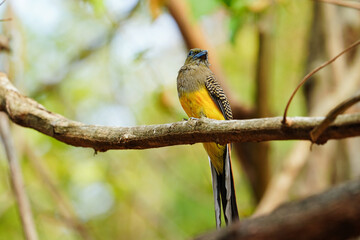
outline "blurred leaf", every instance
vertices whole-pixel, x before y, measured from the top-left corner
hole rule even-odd
[[[245,8],[247,8],[250,3],[254,1],[252,0],[219,0],[221,2],[232,12],[240,11]]]
[[[133,63],[138,63],[144,61],[146,57],[146,54],[151,50],[147,48],[142,50],[141,50],[135,53],[133,61],[135,62]]]
[[[219,8],[219,4],[218,0],[198,1],[200,0],[189,0],[189,4],[190,4],[193,15],[195,19],[197,19],[201,17],[201,16],[208,15],[212,13]]]
[[[269,6],[273,3],[278,1],[268,0],[218,0],[221,2],[232,12],[240,12],[245,9],[252,12],[259,12],[263,11]]]
[[[272,3],[272,1],[266,0],[258,0],[253,2],[251,2],[253,3],[249,5],[249,8],[252,12],[257,13],[265,11]]]
[[[244,0],[240,1],[232,0],[220,0],[226,7],[229,12],[230,16],[229,26],[230,30],[230,39],[231,43],[235,43],[235,39],[238,32],[241,28],[247,21],[257,19],[260,13],[264,12],[267,8],[271,5],[272,1],[266,0]]]
[[[104,14],[105,10],[105,5],[103,0],[86,0],[86,2],[87,2],[91,5],[93,9],[95,14],[98,16],[99,16],[103,14]]]
[[[244,18],[239,17],[235,16],[230,18],[229,26],[230,30],[230,39],[231,43],[235,44],[236,35],[243,24],[244,24],[245,20]]]
[[[149,6],[151,15],[154,21],[162,12],[162,7],[164,6],[165,0],[149,0]]]

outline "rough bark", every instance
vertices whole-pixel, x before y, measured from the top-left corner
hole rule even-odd
[[[231,142],[257,142],[275,140],[311,140],[310,131],[322,121],[324,117],[300,117],[288,118],[287,125],[281,124],[281,117],[246,120],[239,120],[223,121],[207,119],[206,118],[159,125],[148,125],[129,127],[113,127],[90,125],[70,120],[58,114],[50,112],[45,107],[33,100],[20,94],[4,74],[0,74],[0,110],[5,112],[15,124],[34,129],[69,145],[92,148],[98,151],[105,151],[111,149],[144,149],[183,144],[192,144],[200,142],[217,142],[223,144]],[[317,142],[323,143],[330,139],[337,139],[360,136],[360,114],[341,115],[321,136]]]

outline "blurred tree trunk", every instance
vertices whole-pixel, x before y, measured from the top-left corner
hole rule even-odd
[[[272,44],[271,34],[272,16],[271,13],[265,15],[259,22],[257,27],[258,41],[258,50],[255,82],[256,80],[255,101],[255,113],[253,117],[257,118],[268,117],[270,116],[269,98],[269,90],[271,78],[272,58]],[[256,202],[259,202],[265,191],[270,178],[269,157],[270,144],[267,142],[263,142],[259,143],[235,143],[235,149],[250,181],[254,194]]]

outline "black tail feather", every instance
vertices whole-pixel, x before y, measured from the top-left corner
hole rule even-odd
[[[234,184],[230,155],[230,146],[228,145],[226,149],[226,153],[224,155],[224,164],[223,173],[218,173],[213,166],[210,161],[213,183],[214,199],[215,206],[215,210],[216,222],[217,228],[220,228],[221,224],[220,202],[220,198],[223,211],[226,224],[227,225],[239,219]]]
[[[212,177],[212,182],[214,201],[215,217],[216,223],[216,227],[219,229],[221,226],[221,212],[220,197],[220,193],[219,180],[218,175],[215,168],[211,162],[211,160],[209,159]]]

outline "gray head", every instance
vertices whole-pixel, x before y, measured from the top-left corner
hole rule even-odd
[[[187,57],[185,61],[185,65],[190,64],[195,64],[199,65],[200,64],[204,64],[207,66],[209,66],[208,57],[208,52],[207,50],[203,50],[198,48],[195,48],[190,50]]]

